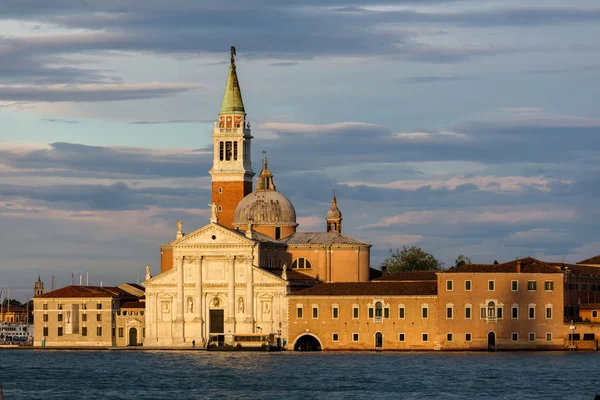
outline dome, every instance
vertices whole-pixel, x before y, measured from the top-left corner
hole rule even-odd
[[[290,201],[282,194],[274,190],[256,190],[242,199],[236,208],[234,215],[234,220],[233,225],[237,227],[243,227],[248,225],[249,218],[252,218],[252,225],[283,226],[297,226],[295,209]]]
[[[342,214],[338,207],[337,202],[336,196],[334,194],[332,201],[332,205],[330,209],[327,214],[327,219],[330,220],[340,219],[342,218]]]
[[[246,227],[250,218],[253,225],[261,226],[288,226],[297,227],[295,209],[290,201],[282,194],[277,191],[273,182],[273,176],[271,172],[267,167],[267,159],[263,159],[263,168],[258,178],[256,190],[243,198],[237,206],[234,215],[233,225],[237,227]]]

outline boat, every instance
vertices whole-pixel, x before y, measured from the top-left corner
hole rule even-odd
[[[12,346],[27,345],[33,345],[33,325],[24,323],[14,323],[2,322],[0,325],[0,347],[4,348]]]

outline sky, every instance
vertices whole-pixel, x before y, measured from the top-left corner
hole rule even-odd
[[[227,77],[230,45],[237,48],[237,70],[248,117],[252,125],[254,170],[260,169],[261,152],[266,150],[277,188],[295,204],[301,231],[323,231],[334,188],[343,214],[343,233],[373,244],[371,264],[377,268],[391,248],[418,245],[450,267],[459,253],[470,256],[474,263],[488,263],[529,256],[551,261],[575,262],[600,254],[599,206],[596,200],[600,190],[600,110],[597,104],[600,87],[600,7],[595,0],[297,0],[0,0],[0,285],[21,301],[31,298],[38,274],[49,290],[53,274],[58,288],[90,270],[90,285],[142,281],[146,264],[159,273],[159,245],[175,239],[176,221],[181,218],[188,233],[209,223],[211,136]]]

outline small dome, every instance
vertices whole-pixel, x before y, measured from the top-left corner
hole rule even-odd
[[[240,201],[235,211],[233,225],[237,227],[244,227],[248,225],[249,218],[252,218],[252,225],[281,226],[297,226],[295,209],[290,201],[282,194],[274,190],[258,190],[249,194]]]
[[[267,167],[267,158],[263,159],[263,169],[259,175],[256,190],[243,198],[237,206],[234,215],[233,225],[237,227],[244,227],[248,225],[249,219],[251,219],[253,225],[272,226],[297,226],[295,209],[290,201],[282,194],[277,191],[273,181],[273,176],[271,172]]]
[[[327,214],[327,218],[328,220],[332,219],[332,220],[336,219],[340,219],[342,218],[342,214],[338,207],[337,202],[336,196],[334,194],[332,201],[332,205],[330,209]]]

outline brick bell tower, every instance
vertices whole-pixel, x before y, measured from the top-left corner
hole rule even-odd
[[[252,192],[252,179],[255,174],[251,168],[251,135],[250,124],[247,120],[236,71],[235,59],[236,49],[232,45],[229,73],[218,120],[215,124],[213,134],[214,156],[212,168],[209,172],[212,178],[212,200],[216,205],[219,224],[233,229],[234,212],[238,204],[244,197]]]

